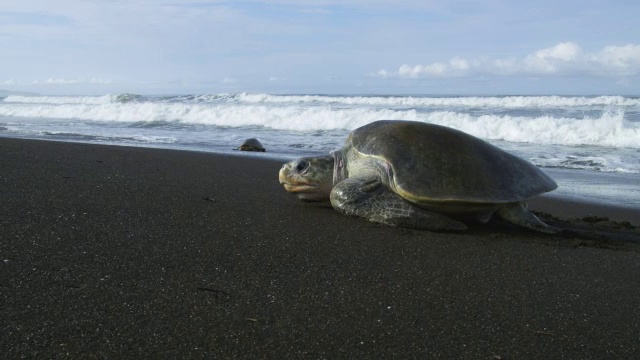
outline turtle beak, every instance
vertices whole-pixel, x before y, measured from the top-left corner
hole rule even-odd
[[[283,165],[279,172],[279,180],[280,184],[284,184],[286,185],[290,183],[286,180],[290,178],[291,167],[289,163]]]
[[[279,182],[280,184],[284,184],[286,182],[285,180],[288,173],[287,164],[284,164],[281,168],[279,172]]]

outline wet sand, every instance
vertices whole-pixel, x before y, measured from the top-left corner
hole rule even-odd
[[[5,358],[116,358],[451,358],[462,359],[637,358],[640,354],[640,236],[633,224],[634,209],[599,207],[545,198],[533,202],[531,207],[551,214],[550,223],[568,229],[558,236],[539,235],[502,224],[477,225],[459,234],[388,228],[341,215],[326,206],[301,202],[283,190],[276,178],[281,162],[261,159],[179,151],[9,139],[0,139],[0,350]],[[588,221],[567,221],[567,216],[592,215]],[[616,223],[600,218],[616,211]]]

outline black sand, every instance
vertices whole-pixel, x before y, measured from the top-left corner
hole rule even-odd
[[[476,226],[461,235],[389,228],[341,215],[327,207],[301,202],[284,191],[276,180],[280,162],[200,153],[6,139],[0,139],[0,353],[5,358],[319,358],[627,359],[640,358],[640,256],[637,230],[612,230],[593,237],[570,231],[560,236],[543,236],[500,225]],[[553,214],[563,213],[561,200],[550,208]]]

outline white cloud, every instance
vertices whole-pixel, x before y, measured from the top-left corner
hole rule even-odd
[[[640,76],[640,45],[608,46],[595,53],[584,53],[578,44],[571,42],[563,42],[549,48],[538,50],[522,58],[484,58],[473,60],[455,57],[445,63],[435,63],[423,65],[413,65],[403,64],[395,72],[384,69],[376,71],[373,76],[387,78],[391,77],[410,78],[429,78],[462,77],[482,74],[503,75],[533,75],[537,76],[578,74],[600,76]]]
[[[566,65],[573,66],[578,66],[581,49],[577,44],[570,42],[564,42],[553,47],[540,50],[526,57],[523,61],[525,71],[538,74],[543,74],[556,73]]]
[[[424,76],[431,77],[453,77],[466,75],[472,66],[468,60],[457,57],[451,59],[448,63],[436,63],[428,65],[417,65],[413,66],[407,65],[403,65],[399,68],[398,73],[401,77],[415,78]],[[382,70],[378,73],[384,74],[388,77],[391,74],[385,70]]]
[[[638,75],[640,67],[640,46],[631,44],[624,46],[610,46],[606,47],[600,52],[592,56],[590,60],[595,64],[607,69],[612,73],[622,76],[629,76]],[[594,69],[594,71],[598,71],[598,69]]]
[[[110,84],[112,83],[110,79],[94,78],[86,79],[88,78],[70,79],[64,79],[60,78],[56,79],[50,78],[45,81],[39,83],[44,84],[56,85],[79,84]],[[36,84],[39,82],[35,82]]]
[[[235,79],[226,77],[227,78],[224,78],[221,82],[225,84],[231,84],[236,82],[236,80]]]

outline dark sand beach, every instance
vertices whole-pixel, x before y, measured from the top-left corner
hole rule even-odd
[[[638,210],[568,202],[554,198],[536,200],[531,206],[556,218],[548,222],[569,230],[554,236],[536,234],[501,224],[477,225],[462,233],[442,233],[385,227],[341,215],[326,206],[302,202],[284,191],[276,178],[281,161],[193,152],[10,139],[0,139],[0,353],[6,358],[212,358],[335,359],[340,358],[507,359],[640,359],[640,234],[637,228]],[[568,217],[587,217],[587,221],[567,221]],[[601,219],[613,212],[617,222]]]

